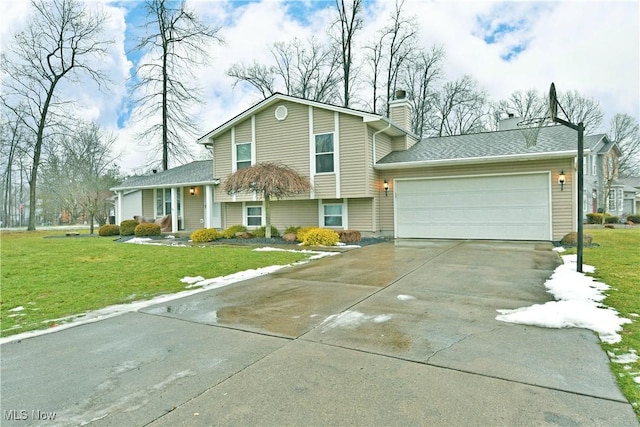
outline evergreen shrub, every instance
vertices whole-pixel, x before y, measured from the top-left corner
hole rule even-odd
[[[106,224],[101,226],[98,230],[98,234],[101,236],[113,236],[120,235],[120,228],[118,225],[112,224]]]
[[[161,236],[161,225],[154,223],[147,222],[149,223],[142,223],[136,226],[134,232],[137,237],[157,236]]]
[[[129,236],[134,235],[135,232],[135,228],[139,225],[138,221],[133,219],[128,219],[130,220],[125,220],[120,223],[120,235],[123,236]]]
[[[304,239],[302,243],[305,246],[335,246],[339,241],[339,235],[334,231],[329,229],[317,228],[313,228],[306,233]]]
[[[236,234],[239,233],[246,232],[247,230],[246,226],[240,225],[233,225],[225,229],[222,233],[222,237],[229,239],[236,237]]]
[[[202,243],[215,241],[221,237],[220,233],[214,228],[202,228],[195,231],[189,236],[193,243]]]

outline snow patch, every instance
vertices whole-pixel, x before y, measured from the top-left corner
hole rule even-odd
[[[24,307],[23,306],[19,306],[17,307],[16,307],[7,311],[11,312],[19,312],[24,310]]]
[[[392,315],[387,314],[375,315],[366,315],[357,311],[348,310],[341,313],[328,316],[321,324],[323,333],[330,329],[337,328],[343,328],[352,329],[357,327],[361,324],[368,321],[372,321],[375,323],[382,323],[391,319]]]
[[[635,350],[632,350],[628,353],[617,355],[609,352],[609,356],[610,356],[612,361],[616,363],[623,364],[627,364],[634,363],[640,359],[640,358]]]
[[[623,324],[631,323],[631,319],[621,318],[616,310],[604,306],[600,303],[605,297],[603,291],[611,288],[607,285],[597,281],[591,277],[576,271],[576,255],[562,256],[564,263],[557,268],[545,284],[549,291],[557,300],[549,302],[511,310],[507,309],[497,310],[500,314],[495,318],[500,321],[552,328],[576,327],[589,329],[598,333],[602,341],[609,343],[618,343],[621,339],[620,333]],[[583,265],[584,272],[592,272],[596,270],[593,266]]]
[[[401,301],[405,301],[414,300],[416,299],[416,297],[409,295],[405,295],[401,294],[397,296],[397,299]]]
[[[205,278],[201,276],[189,277],[191,276],[187,276],[181,279],[180,278],[180,282],[188,284],[191,284],[199,282],[205,280]]]

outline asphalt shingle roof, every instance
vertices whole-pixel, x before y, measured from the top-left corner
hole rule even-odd
[[[527,147],[522,133],[519,129],[463,135],[429,138],[423,139],[407,150],[393,152],[378,161],[378,165],[411,162],[423,162],[482,158],[489,161],[492,157],[497,157],[534,154],[546,154],[575,151],[577,150],[577,132],[565,126],[558,125],[540,128],[537,143],[534,147]]]
[[[121,184],[111,190],[119,190],[145,188],[155,188],[173,186],[195,185],[199,184],[216,182],[216,178],[213,175],[213,169],[212,160],[197,161],[153,174],[142,176],[134,176],[127,179]]]

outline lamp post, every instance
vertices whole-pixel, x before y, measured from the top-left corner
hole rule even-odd
[[[584,183],[583,176],[584,140],[584,127],[583,122],[578,123],[577,125],[557,117],[557,107],[562,108],[557,100],[554,82],[550,88],[550,111],[552,121],[561,124],[577,131],[578,135],[577,160],[577,246],[577,272],[583,272],[583,217],[584,213],[583,200]]]

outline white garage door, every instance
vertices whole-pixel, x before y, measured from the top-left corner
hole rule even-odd
[[[395,202],[396,236],[400,238],[450,238],[473,239],[536,240],[550,240],[550,214],[549,177],[548,173],[511,175],[464,177],[435,179],[398,180],[395,184]]]

